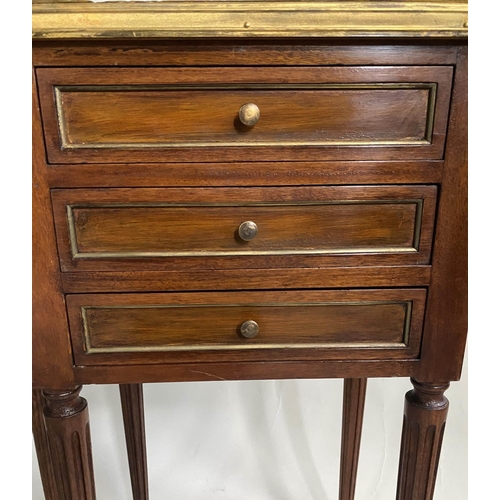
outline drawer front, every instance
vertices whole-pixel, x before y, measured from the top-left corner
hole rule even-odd
[[[442,159],[452,76],[452,67],[424,67],[370,67],[270,68],[190,68],[182,69],[84,68],[38,69],[38,76],[49,161],[54,163],[93,162],[215,161],[365,159]],[[238,112],[247,104],[253,104],[253,114],[246,118]]]
[[[168,294],[97,294],[67,295],[67,302],[72,340],[76,364],[81,365],[147,362],[168,362],[224,360],[305,359],[312,356],[322,359],[399,359],[415,358],[419,351],[426,291],[422,289],[400,289],[396,290],[349,290],[273,292],[178,293]]]
[[[124,266],[129,269],[166,268],[182,263],[189,268],[199,266],[206,267],[293,266],[309,259],[311,265],[323,262],[333,264],[389,261],[420,264],[429,262],[437,188],[433,186],[354,187],[338,186],[311,188],[160,189],[132,189],[56,190],[52,192],[62,270],[114,270]]]

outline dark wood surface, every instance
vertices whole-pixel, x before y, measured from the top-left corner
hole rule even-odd
[[[451,66],[363,67],[346,67],[288,68],[204,68],[182,69],[148,68],[147,72],[133,68],[54,69],[42,68],[37,71],[48,158],[51,163],[231,161],[363,160],[442,159],[453,70]],[[258,100],[263,107],[260,121],[250,130],[238,125],[237,114],[241,105]],[[183,86],[220,87],[221,91],[161,90],[164,85]],[[278,92],[255,90],[260,85],[284,87]],[[320,92],[300,90],[303,85],[324,87]],[[375,86],[375,89],[360,89],[347,92],[346,86]],[[324,89],[330,85],[342,85],[343,92]],[[433,100],[430,89],[433,84],[440,89]],[[126,86],[126,92],[113,91],[114,86]],[[426,92],[409,89],[424,85]],[[243,87],[248,90],[239,92],[233,87]],[[83,86],[83,91],[76,93],[65,89],[77,90]],[[201,104],[192,104],[197,98]],[[165,123],[163,133],[160,123]],[[381,90],[388,86],[393,90]]]
[[[331,288],[401,287],[414,286],[418,287],[427,286],[429,282],[431,266],[401,266],[359,267],[314,268],[291,269],[281,268],[242,270],[236,269],[213,269],[208,273],[204,270],[179,271],[105,272],[77,272],[63,273],[61,278],[64,293],[113,292],[143,292],[233,290],[280,289],[309,289],[324,288],[327,283]]]
[[[46,402],[44,412],[48,439],[53,463],[58,500],[96,500],[94,478],[87,401],[79,395],[81,387],[78,388],[64,391],[43,391]]]
[[[57,488],[53,462],[49,444],[43,411],[45,401],[40,390],[32,390],[32,431],[37,457],[39,469],[45,500],[58,500]]]
[[[420,363],[419,359],[392,360],[322,360],[321,362],[312,359],[308,360],[279,361],[281,360],[250,362],[204,362],[165,364],[138,364],[134,365],[122,364],[117,365],[75,366],[74,371],[77,382],[88,384],[98,384],[105,380],[110,384],[122,384],[168,382],[181,382],[239,380],[317,379],[334,378],[410,377],[416,374]]]
[[[276,65],[289,66],[310,74],[305,64],[360,66],[376,72],[380,66],[422,66],[452,68],[459,57],[450,132],[445,161],[419,161],[412,158],[407,161],[369,161],[355,162],[295,161],[293,170],[286,162],[257,162],[227,163],[125,164],[47,164],[40,139],[36,100],[34,109],[35,131],[35,175],[43,195],[34,213],[35,227],[43,227],[38,241],[44,241],[45,254],[37,248],[35,254],[47,257],[41,260],[39,286],[35,286],[35,306],[43,304],[34,337],[35,356],[34,379],[37,387],[66,386],[73,380],[72,362],[64,316],[63,293],[133,291],[196,290],[219,290],[306,288],[343,288],[381,286],[427,286],[431,272],[436,288],[430,287],[429,311],[426,317],[428,334],[424,335],[421,359],[411,366],[433,366],[435,378],[456,379],[460,372],[464,335],[460,332],[455,343],[445,327],[435,327],[440,322],[457,325],[463,333],[464,314],[453,315],[452,311],[459,306],[463,312],[463,279],[455,289],[455,282],[443,279],[446,274],[461,275],[463,233],[457,217],[457,224],[445,223],[456,200],[463,198],[462,166],[457,166],[464,150],[464,94],[462,80],[466,74],[463,69],[464,48],[444,44],[432,45],[371,43],[366,45],[344,44],[333,46],[323,41],[307,42],[299,48],[291,42],[281,42],[278,56],[272,42],[240,42],[234,51],[227,51],[232,42],[216,42],[210,46],[202,46],[193,42],[155,43],[140,42],[135,48],[128,42],[111,42],[105,45],[90,41],[68,43],[66,48],[58,42],[39,42],[34,51],[34,65],[57,67],[69,75],[68,67],[103,66],[106,72],[112,66],[131,65],[140,52],[146,64],[180,66],[222,64],[229,52],[228,70],[237,75],[240,65]],[[309,262],[310,269],[287,258],[286,267],[278,268],[275,261],[267,263],[272,273],[257,269],[246,273],[243,282],[238,277],[238,269],[212,269],[213,276],[189,266],[162,273],[156,267],[147,272],[124,272],[123,267],[105,273],[85,272],[58,274],[54,258],[57,254],[53,243],[49,214],[41,209],[49,187],[149,186],[149,179],[155,186],[196,184],[218,186],[259,184],[270,186],[305,182],[347,184],[355,178],[362,184],[437,183],[439,191],[438,244],[432,258],[432,267],[420,266],[414,270],[387,260],[382,267],[375,267],[365,255],[357,267],[349,257],[330,269],[324,269],[325,262],[317,259]],[[447,301],[448,306],[433,313],[441,297]],[[451,259],[447,249],[453,240],[456,250]],[[382,368],[369,373],[386,374]],[[42,329],[44,323],[52,327],[50,331]],[[265,172],[267,164],[270,168],[269,177]],[[234,266],[229,259],[225,266]],[[59,327],[54,320],[60,317]],[[447,168],[443,178],[443,164]],[[57,367],[50,365],[57,359]]]
[[[311,145],[324,143],[347,144],[357,142],[372,144],[391,142],[417,143],[426,140],[430,87],[394,88],[382,85],[369,89],[356,88],[354,84],[326,90],[323,85],[309,84],[309,88],[291,84],[281,88],[279,84],[267,84],[263,88],[249,83],[243,90],[236,83],[233,88],[220,84],[208,89],[203,83],[193,87],[189,83],[171,88],[162,84],[156,90],[139,87],[135,91],[118,83],[103,88],[90,86],[61,87],[59,97],[60,128],[64,137],[63,148],[116,148],[145,146],[166,147],[173,145],[213,146],[222,143],[245,145],[251,143],[278,146],[286,142],[295,142]],[[257,104],[260,110],[260,120],[252,127],[243,125],[237,118],[240,107],[248,102]]]
[[[342,430],[340,464],[339,500],[354,500],[360,449],[363,419],[367,385],[367,378],[344,379],[343,407],[342,414]]]
[[[172,381],[320,378],[415,377],[415,389],[407,396],[397,500],[431,500],[447,404],[443,394],[449,380],[460,378],[466,334],[466,266],[467,50],[463,41],[341,41],[305,40],[194,41],[37,41],[34,48],[33,124],[34,387],[46,390],[47,436],[55,452],[58,498],[85,500],[94,497],[86,405],[73,384],[104,383],[133,384]],[[409,347],[364,348],[239,349],[237,342],[261,342],[267,326],[253,339],[238,339],[237,324],[228,338],[233,313],[269,313],[259,323],[274,325],[269,340],[281,346],[289,336],[305,343],[330,339],[331,325],[347,338],[343,325],[359,325],[349,338],[394,342],[401,337],[401,302],[412,300]],[[352,500],[362,414],[363,384],[346,383],[345,437],[341,492]],[[228,255],[237,248],[319,248],[379,244],[398,250],[379,254],[276,255]],[[227,352],[161,352],[166,324],[177,347],[200,335],[206,347],[222,342],[232,346]],[[313,306],[323,314],[311,315],[308,305],[373,295],[392,304],[362,306],[370,314],[348,315],[349,305]],[[243,214],[242,203],[253,207],[261,233],[247,246],[233,237]],[[91,340],[97,346],[146,349],[139,352],[86,352],[80,306],[92,307]],[[262,118],[252,130],[242,130],[234,120],[238,105],[260,98]],[[179,257],[110,257],[116,251],[161,251],[218,251],[221,256]],[[124,412],[141,427],[139,391],[125,395]],[[82,254],[100,251],[98,258],[73,258],[66,205],[74,206],[76,232],[72,247]],[[419,239],[413,229],[420,224],[411,203],[396,203],[402,200],[424,200]],[[145,485],[144,463],[131,460],[133,482]],[[162,206],[170,204],[216,203],[215,218],[202,208]],[[427,88],[438,84],[434,120],[424,123],[432,108]],[[291,316],[274,304],[293,296],[298,305]],[[126,426],[133,449],[144,445],[141,432]],[[216,315],[232,296],[239,299],[229,315]],[[55,85],[62,94],[60,116],[56,115]],[[352,201],[352,196],[363,204],[335,205],[331,201]],[[294,205],[320,201],[324,210],[319,216],[315,205]],[[69,449],[74,435],[82,447]],[[164,123],[165,106],[174,120]],[[354,89],[324,86],[369,85]],[[256,297],[268,302],[255,309]],[[182,108],[171,108],[173,96]],[[327,137],[334,144],[318,146]],[[36,434],[43,437],[39,419]],[[389,198],[384,206],[372,203]]]
[[[255,361],[322,359],[410,359],[418,356],[426,292],[422,289],[394,289],[396,290],[332,291],[227,292],[158,294],[84,294],[67,296],[69,319],[76,365],[157,363]],[[259,334],[253,339],[244,338],[238,333],[242,323],[254,319],[259,325]]]
[[[289,162],[251,162],[245,161],[234,163],[171,163],[69,164],[54,164],[48,168],[46,174],[51,186],[55,188],[69,188],[111,186],[116,185],[118,175],[120,186],[127,187],[204,186],[248,186],[309,185],[404,184],[433,184],[442,181],[443,160],[421,161],[405,161],[377,162],[373,161],[294,162],[292,169]]]
[[[230,206],[219,205],[199,206],[157,206],[153,201],[150,206],[101,207],[97,206],[72,207],[77,253],[84,258],[93,254],[104,254],[104,258],[113,254],[183,254],[217,254],[281,252],[299,252],[304,253],[317,251],[347,253],[383,252],[416,250],[414,241],[415,237],[418,208],[416,202],[325,204],[312,205]],[[251,242],[242,240],[238,233],[239,226],[249,219],[258,225],[258,234]]]
[[[308,273],[307,269],[289,269],[291,279],[287,279],[286,269],[277,272],[276,279],[272,275],[268,278],[265,273],[257,274],[255,278],[249,278],[249,286],[258,288],[258,280],[262,279],[261,283],[268,287],[300,287],[301,279],[309,287],[324,287],[327,283],[331,286],[353,286],[348,283],[353,283],[358,286],[369,286],[370,278],[383,286],[390,279],[391,284],[404,287],[408,283],[417,285],[422,282],[422,277],[413,283],[409,273],[414,272],[401,267],[374,268],[369,261],[363,261],[363,265],[372,267],[370,272],[363,270],[360,275],[358,270],[343,267],[338,279],[333,269],[329,278],[325,274],[325,280],[321,280],[322,270],[319,266]],[[322,44],[313,45],[310,52],[319,54],[330,62],[345,63],[349,61],[355,65],[396,64],[397,61],[422,65],[426,59],[433,64],[451,65],[455,63],[457,49],[453,47],[420,47],[403,45],[398,47],[371,46],[365,47],[326,47]],[[368,182],[368,176],[373,175],[373,181],[391,178],[391,182],[400,183],[418,169],[418,182],[440,182],[442,175],[442,162],[428,162],[427,165],[410,160],[407,172],[405,162],[347,162],[330,164],[312,163],[302,163],[299,168],[299,172],[310,170],[314,182],[320,182],[321,177],[340,179],[343,184],[353,176],[359,176]],[[203,273],[191,274],[187,268],[186,271],[172,271],[172,274],[154,275],[115,272],[102,274],[102,282],[97,275],[85,273],[81,276],[71,275],[63,278],[64,290],[75,292],[85,291],[89,292],[103,290],[109,292],[117,290],[136,291],[162,290],[165,283],[173,291],[175,287],[169,279],[173,277],[180,289],[195,289],[197,281]],[[116,185],[117,179],[122,179],[131,186],[138,184],[144,186],[148,181],[148,176],[152,174],[159,186],[164,182],[171,185],[177,182],[168,171],[168,166],[158,165],[159,172],[155,175],[155,164],[145,165],[150,169],[143,175],[133,173],[136,166],[109,164],[114,171],[105,177],[104,172],[108,165],[95,164],[96,171],[101,177],[92,177],[94,166],[84,165],[65,166],[60,165],[43,169],[42,174],[46,180],[72,187],[69,174],[74,175],[76,184],[83,183],[87,185],[99,187],[102,183]],[[44,57],[62,57],[60,65],[78,65],[83,53],[88,50],[89,61],[96,60],[96,65],[117,62],[117,58],[130,58],[128,50],[119,50],[98,49],[94,43],[83,43],[81,49],[74,43],[66,52],[57,47],[57,43],[41,43],[44,49],[39,48],[35,50],[37,64],[58,65],[53,61],[45,64]],[[238,177],[238,167],[233,164],[217,164],[217,167],[197,171],[192,173],[192,182],[201,177],[205,178],[204,173],[208,170],[211,175],[219,170],[225,175],[215,175],[210,182],[214,185],[222,185],[235,182]],[[189,46],[180,48],[178,44],[159,55],[157,51],[146,48],[142,51],[147,57],[158,58],[164,61],[173,56],[172,64],[181,64],[174,54],[177,51],[187,58],[196,58],[202,49]],[[243,289],[237,278],[237,273],[231,274],[231,270],[219,269],[216,274],[217,278],[223,277],[229,281],[217,279],[214,284],[210,284],[210,280],[199,280],[203,289]],[[301,66],[309,49],[299,51],[289,46],[280,59],[291,66]],[[289,182],[300,182],[300,177],[294,179],[286,171],[286,162],[280,170],[280,164],[271,163],[272,168],[278,169],[271,179],[261,180],[266,174],[257,172],[258,182],[272,183],[274,178],[281,182],[287,177],[293,179]],[[271,63],[271,57],[266,59],[266,45],[261,43],[257,49],[245,47],[244,52],[248,51],[258,57],[261,64]],[[442,343],[446,343],[446,332],[433,330],[428,336],[424,336],[424,352],[426,352],[426,338],[432,336],[441,338]],[[222,57],[224,42],[211,52],[214,58]],[[178,164],[178,179],[181,175],[182,170],[192,172],[188,164]],[[119,172],[123,168],[125,176],[116,177],[116,168]],[[77,175],[78,166],[88,170]],[[343,260],[343,265],[352,266],[350,260]],[[251,172],[251,162],[244,171]],[[363,168],[365,173],[358,173],[357,168]],[[252,182],[253,177],[247,177],[246,183]],[[457,139],[455,144],[465,143],[463,140]],[[437,321],[427,315],[427,321]],[[457,348],[458,358],[463,349]],[[453,183],[450,179],[448,190],[450,190]],[[318,277],[305,280],[305,276]],[[438,366],[443,367],[447,364],[440,362]],[[265,163],[261,163],[259,168],[263,169]],[[461,359],[455,365],[461,366]],[[457,121],[452,118],[452,126]],[[253,64],[250,58],[247,64]],[[80,52],[80,55],[69,55]],[[449,140],[448,145],[455,143]],[[408,278],[404,278],[403,270]],[[457,373],[457,368],[451,370]],[[459,107],[461,100],[457,100]],[[392,274],[393,278],[386,278]],[[72,63],[68,58],[72,57]],[[206,64],[210,64],[209,58]],[[101,62],[97,63],[99,57]],[[444,352],[441,348],[440,353]]]
[[[183,349],[211,348],[215,350],[226,348],[239,348],[244,349],[279,345],[298,344],[304,347],[318,343],[334,347],[349,344],[359,348],[366,346],[375,347],[399,346],[404,343],[404,330],[407,308],[405,302],[351,305],[333,304],[322,305],[313,303],[299,304],[268,304],[264,295],[261,305],[222,305],[210,307],[199,305],[176,307],[141,306],[85,308],[89,346],[88,353],[112,351],[124,352],[128,350]],[[247,319],[256,321],[259,325],[259,338],[250,340],[240,338],[238,330]]]
[[[443,394],[450,384],[442,384],[420,383],[412,379],[414,389],[406,393],[400,457],[399,473],[396,500],[432,500],[433,496],[439,460],[449,403],[447,399]]]
[[[411,264],[425,264],[429,261],[435,210],[436,190],[435,186],[330,186],[332,187],[181,189],[147,189],[53,190],[52,195],[62,270],[121,270],[221,268],[311,267],[376,263]],[[245,242],[238,235],[238,225],[249,220],[256,222],[260,230],[253,240]]]
[[[284,66],[364,65],[452,65],[456,63],[456,46],[436,43],[419,44],[415,41],[398,41],[393,40],[389,43],[373,40],[365,40],[363,44],[345,42],[340,39],[334,41],[317,39],[302,40],[299,44],[296,40],[265,40],[261,39],[245,40],[214,40],[200,42],[196,40],[182,40],[148,41],[136,39],[119,41],[115,40],[98,41],[86,40],[74,41],[36,40],[33,50],[33,64],[38,67],[125,66],[257,66],[267,65]]]
[[[467,279],[468,259],[467,255],[468,193],[468,183],[467,165],[468,157],[467,128],[468,68],[467,47],[460,48],[450,118],[450,133],[446,149],[446,158],[443,182],[441,190],[433,257],[433,263],[424,338],[422,349],[422,369],[417,379],[435,381],[458,380],[460,376],[465,348],[467,332],[467,302],[468,284]]]
[[[73,385],[72,357],[66,316],[64,296],[61,289],[58,260],[52,216],[50,193],[46,177],[45,157],[38,103],[36,83],[33,79],[33,115],[32,130],[33,150],[32,159],[33,167],[32,190],[32,323],[32,375],[35,388],[63,388]]]
[[[149,500],[149,495],[146,442],[143,390],[142,384],[124,384],[120,386],[120,394],[122,411],[128,458],[133,500]]]

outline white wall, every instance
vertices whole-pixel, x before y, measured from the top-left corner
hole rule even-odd
[[[151,500],[169,499],[182,500],[331,500],[337,499],[342,392],[342,380],[303,380],[298,381],[220,382],[149,384],[144,386]],[[369,379],[357,490],[357,500],[387,500],[395,497],[404,393],[412,387],[408,379]],[[98,500],[131,500],[118,390],[118,386],[86,386],[81,393],[89,402],[97,494]],[[462,380],[452,384],[446,394],[451,402],[444,441],[434,500],[467,500],[467,374],[465,365]],[[35,455],[33,459],[33,500],[44,500]]]

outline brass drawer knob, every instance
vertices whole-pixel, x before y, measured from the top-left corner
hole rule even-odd
[[[258,121],[260,117],[260,111],[257,105],[250,103],[245,103],[239,110],[238,115],[241,123],[247,126],[254,126]]]
[[[238,234],[241,239],[245,241],[249,241],[256,237],[258,232],[258,228],[257,224],[252,221],[246,221],[239,225]]]
[[[252,320],[248,320],[243,323],[240,327],[240,334],[246,338],[251,338],[255,337],[258,333],[259,332],[259,328],[258,324],[254,321]]]

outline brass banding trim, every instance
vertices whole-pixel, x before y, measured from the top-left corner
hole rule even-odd
[[[323,141],[318,141],[307,143],[303,141],[288,141],[284,140],[273,142],[261,142],[246,140],[243,142],[184,142],[160,143],[136,143],[132,144],[116,143],[98,144],[88,143],[63,146],[62,150],[73,149],[134,149],[157,148],[181,148],[212,147],[288,147],[292,146],[305,147],[314,147],[337,146],[348,147],[371,146],[375,147],[406,146],[427,146],[431,143],[426,140],[420,140],[408,141],[404,140],[384,141],[331,141],[327,142]]]
[[[35,2],[32,8],[32,37],[37,38],[66,38],[221,37],[371,37],[389,36],[394,37],[422,36],[431,37],[466,37],[468,32],[467,16],[468,7],[466,2],[448,1],[435,2],[415,1],[388,2],[380,1],[274,1],[233,1],[217,2],[195,1],[141,2],[107,2],[93,3],[71,2],[50,2]]]
[[[209,346],[201,345],[178,346],[166,347],[147,347],[141,348],[127,347],[91,348],[86,354],[107,353],[116,353],[120,352],[124,353],[137,352],[161,352],[204,351],[237,350],[274,349],[298,349],[309,348],[313,349],[330,348],[336,348],[343,349],[350,348],[357,349],[355,348],[400,349],[409,347],[404,343],[364,343],[360,342],[356,343],[335,343],[330,343],[279,344],[255,344],[255,343],[243,345],[221,345],[213,344]]]
[[[116,306],[81,306],[81,313],[86,354],[103,353],[160,352],[242,350],[269,349],[302,349],[306,348],[317,349],[325,348],[334,349],[357,348],[396,349],[409,348],[410,322],[412,301],[361,301],[359,302],[317,302],[313,303],[303,302],[271,303],[221,304],[160,305]],[[169,346],[170,345],[143,347],[92,347],[87,315],[87,310],[92,309],[152,309],[201,308],[248,307],[290,307],[305,306],[309,307],[328,306],[356,306],[379,305],[390,305],[393,304],[405,306],[405,317],[401,343],[353,342],[345,342],[341,343],[329,342],[289,343],[279,343],[265,344],[256,342],[226,345],[222,344],[216,344],[204,345],[196,344]]]
[[[61,145],[62,149],[66,148],[69,142],[66,130],[67,130],[65,115],[63,111],[62,102],[62,88],[55,86],[54,89],[54,96],[57,118],[57,123]]]
[[[434,121],[437,95],[437,84],[431,84],[429,91],[428,109],[427,116],[425,139],[430,143],[432,142],[432,137]]]
[[[101,204],[82,204],[66,206],[71,255],[73,259],[142,258],[187,257],[257,256],[274,255],[317,255],[340,254],[364,254],[413,253],[418,252],[421,231],[423,203],[423,199],[398,199],[396,200],[352,200],[309,202],[294,202],[272,203],[259,202],[235,203],[137,203],[125,204],[121,203]],[[257,251],[251,250],[196,251],[136,252],[79,252],[73,209],[77,208],[135,208],[218,207],[260,207],[340,205],[358,205],[375,204],[415,204],[416,208],[413,247],[376,247],[354,248],[282,250],[261,250]]]
[[[421,200],[416,200],[417,208],[415,216],[414,238],[413,243],[413,247],[418,251],[420,243],[421,231],[422,222],[423,206],[424,202],[421,198]]]
[[[436,104],[437,83],[386,83],[382,82],[370,84],[363,83],[315,84],[219,84],[209,85],[205,84],[131,85],[76,85],[72,86],[64,85],[58,85],[54,87],[57,118],[62,149],[133,149],[156,148],[233,147],[287,147],[291,146],[308,147],[340,146],[349,147],[370,146],[374,147],[431,145],[432,141],[433,124]],[[67,136],[62,94],[66,92],[146,91],[195,90],[225,91],[238,90],[289,90],[338,90],[404,90],[425,89],[429,91],[427,110],[427,118],[424,135],[421,139],[408,140],[404,139],[386,140],[319,140],[315,141],[293,140],[286,140],[272,141],[264,140],[224,141],[195,141],[132,143],[70,143]]]
[[[411,327],[412,311],[413,305],[413,301],[409,301],[406,303],[404,327],[403,344],[408,345],[409,343],[409,335]]]
[[[67,218],[68,222],[68,226],[70,242],[71,253],[74,259],[79,253],[78,248],[78,243],[76,233],[76,229],[73,211],[73,206],[66,206]]]
[[[203,251],[191,252],[187,251],[183,252],[111,252],[107,253],[101,252],[97,252],[77,253],[73,255],[73,259],[91,259],[114,258],[150,258],[173,257],[192,257],[196,256],[201,257],[234,256],[263,255],[319,255],[364,253],[362,254],[395,253],[414,253],[418,251],[414,248],[408,248],[386,247],[374,248],[368,247],[366,248],[330,249],[326,250],[290,250],[250,251]]]
[[[135,143],[131,144],[123,143],[112,143],[102,144],[96,143],[74,144],[68,144],[62,147],[62,149],[133,149],[156,148],[181,148],[212,147],[287,147],[291,146],[306,147],[314,147],[337,146],[348,147],[371,146],[382,147],[399,146],[429,146],[431,142],[426,139],[409,141],[404,140],[356,141],[352,140],[340,141],[317,141],[308,143],[303,141],[290,141],[282,140],[273,142],[244,140],[244,142],[183,142],[161,143]]]

